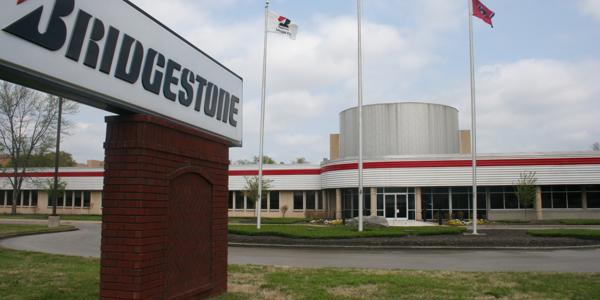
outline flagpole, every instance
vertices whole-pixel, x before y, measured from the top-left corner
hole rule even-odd
[[[358,193],[359,201],[358,231],[363,232],[363,205],[364,201],[363,192],[363,133],[362,122],[363,114],[362,110],[363,100],[363,66],[362,43],[362,0],[357,0],[357,10],[358,32],[358,115],[358,127],[359,137],[358,142],[359,146],[358,163]]]
[[[267,58],[267,50],[268,34],[267,30],[268,24],[268,16],[269,0],[265,0],[265,10],[264,39],[263,64],[262,84],[261,101],[260,131],[259,156],[258,192],[256,207],[255,206],[257,217],[257,229],[261,229],[261,217],[262,197],[263,160],[264,138],[265,109],[266,87]]]
[[[473,235],[478,235],[477,228],[477,166],[476,157],[477,153],[476,140],[476,111],[475,68],[474,66],[475,62],[474,47],[473,22],[472,18],[473,14],[473,0],[467,0],[469,9],[468,15],[469,25],[469,40],[470,66],[471,110],[471,144],[472,166],[472,188],[473,210],[472,225],[473,223]]]

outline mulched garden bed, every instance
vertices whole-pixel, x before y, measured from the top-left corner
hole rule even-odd
[[[289,245],[340,246],[387,246],[410,247],[479,247],[483,248],[488,247],[492,248],[505,247],[530,247],[534,248],[547,247],[558,247],[591,246],[595,245],[600,246],[600,240],[590,240],[573,238],[555,237],[537,237],[528,235],[526,230],[479,230],[486,235],[477,236],[465,235],[460,234],[454,235],[412,236],[385,238],[361,238],[339,239],[298,239],[270,236],[246,236],[229,234],[229,242],[236,243],[263,244]]]

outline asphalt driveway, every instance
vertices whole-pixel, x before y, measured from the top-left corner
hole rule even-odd
[[[358,250],[271,248],[229,247],[229,264],[240,264],[275,265],[306,267],[342,267],[388,269],[452,270],[459,271],[516,271],[567,272],[600,272],[600,249],[536,251],[528,250]],[[81,230],[77,231],[13,238],[0,241],[0,246],[12,249],[79,256],[99,257],[101,224],[86,222],[68,222]]]

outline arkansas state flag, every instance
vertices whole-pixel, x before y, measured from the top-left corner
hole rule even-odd
[[[495,13],[478,0],[472,0],[473,2],[473,16],[477,17],[481,19],[486,23],[493,27],[492,19],[495,15]]]

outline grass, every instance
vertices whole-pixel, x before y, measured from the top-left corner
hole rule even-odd
[[[19,214],[15,215],[7,214],[0,214],[0,219],[28,219],[43,220],[47,220],[49,215],[45,214]],[[70,221],[101,221],[103,216],[99,215],[60,215],[61,220]]]
[[[430,271],[388,271],[326,268],[322,269],[313,269],[282,267],[229,265],[229,293],[216,298],[220,300],[257,299],[296,299],[300,300],[341,299],[357,300],[362,299],[499,299],[600,299],[600,274],[550,273],[485,273]],[[45,299],[50,300],[75,300],[98,299],[99,283],[99,259],[71,257],[0,249],[0,299],[11,300]]]
[[[259,231],[254,225],[229,225],[229,233],[233,234],[255,236],[276,236],[294,238],[321,239],[365,238],[368,237],[398,237],[412,235],[429,235],[458,234],[463,232],[467,229],[460,227],[434,226],[422,227],[399,227],[377,228],[365,228],[364,232],[359,232],[355,229],[345,226],[313,226],[307,225],[303,226],[293,225],[264,225]]]
[[[544,237],[571,237],[585,239],[591,239],[600,240],[600,230],[586,229],[540,229],[538,230],[528,230],[528,234],[530,235]]]
[[[14,224],[0,224],[0,239],[5,238],[17,236],[44,233],[61,232],[66,231],[73,230],[76,228],[73,226],[64,225],[54,228],[50,228],[46,225],[36,225]]]
[[[332,299],[484,299],[600,299],[600,274],[513,273],[486,273],[427,271],[385,271],[346,269],[310,269],[257,266],[234,266],[229,267],[229,293],[217,299],[223,300],[242,299],[301,299],[305,300]]]
[[[571,219],[567,220],[560,220],[560,223],[566,225],[600,225],[600,219]]]
[[[261,224],[299,224],[308,223],[311,219],[299,218],[261,218]],[[244,224],[249,224],[256,223],[256,217],[229,217],[229,223]]]
[[[0,249],[0,295],[0,299],[7,300],[37,299],[54,300],[65,300],[98,299],[99,283],[99,263],[98,259],[92,259],[16,251],[4,249]]]

